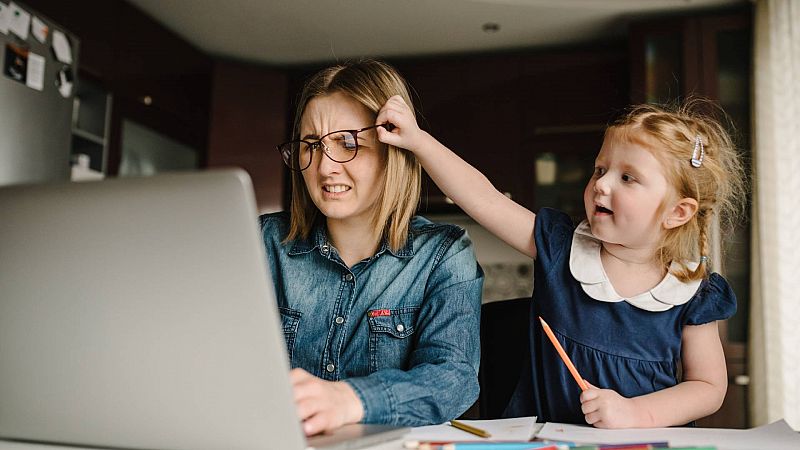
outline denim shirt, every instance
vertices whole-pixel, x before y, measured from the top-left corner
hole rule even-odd
[[[470,239],[464,230],[453,225],[435,224],[421,217],[413,217],[406,245],[394,253],[385,241],[375,255],[348,268],[328,240],[324,223],[315,226],[307,238],[282,243],[288,233],[289,217],[287,213],[261,215],[260,221],[268,263],[275,286],[285,339],[292,369],[299,367],[324,380],[343,380],[350,384],[361,400],[364,410],[363,422],[410,426],[440,423],[455,418],[473,404],[478,395],[479,327],[483,273],[475,259]]]

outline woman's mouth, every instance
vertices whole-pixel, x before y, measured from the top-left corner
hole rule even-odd
[[[326,184],[322,186],[322,192],[324,192],[326,197],[331,198],[337,198],[343,196],[353,188],[345,184]]]
[[[350,190],[351,188],[350,186],[338,184],[336,185],[323,185],[322,188],[326,193],[333,194],[337,194],[345,192]]]

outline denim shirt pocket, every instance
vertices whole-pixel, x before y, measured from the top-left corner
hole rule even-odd
[[[299,311],[286,307],[278,307],[281,317],[281,323],[290,364],[292,360],[293,349],[297,334],[300,320],[302,313]]]
[[[407,369],[412,349],[415,326],[420,307],[406,307],[397,309],[385,310],[373,310],[368,313],[369,333],[369,357],[370,373],[387,368]]]

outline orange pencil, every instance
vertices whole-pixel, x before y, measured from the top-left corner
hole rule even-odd
[[[546,334],[570,372],[580,387],[583,392],[588,389],[586,382],[582,378],[555,336],[547,323],[539,315],[539,319]]]

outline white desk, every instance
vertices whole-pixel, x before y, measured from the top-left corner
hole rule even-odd
[[[0,440],[0,450],[98,450],[95,448],[86,448],[66,446],[58,446],[12,442]],[[361,450],[405,450],[403,446],[404,439],[399,439],[381,444],[364,448]]]
[[[676,435],[682,440],[693,439],[698,436],[703,436],[708,433],[719,434],[712,440],[719,450],[735,450],[761,448],[795,450],[800,448],[800,434],[792,430],[784,422],[780,421],[772,424],[748,430],[738,430],[686,428],[687,429],[673,428],[659,430],[655,429],[631,430],[600,430],[589,428],[578,431],[578,435],[584,432],[599,436],[608,436],[617,435],[621,432],[628,436],[636,436],[641,441],[653,441],[654,437],[661,438],[656,440],[676,439]],[[93,449],[52,445],[32,444],[4,441],[0,440],[0,450],[98,450]],[[404,450],[403,444],[406,439],[399,439],[364,448],[363,450]],[[560,428],[568,430],[573,425],[565,425]],[[537,431],[542,425],[537,423]]]
[[[401,438],[362,448],[364,450],[405,450],[403,445],[406,440],[462,440],[471,438],[470,434],[447,425],[443,424],[414,428]],[[499,439],[516,440],[527,440],[544,425],[535,423],[536,417],[521,418],[485,421],[465,421],[470,424],[486,430],[491,433]],[[79,447],[13,442],[0,440],[0,450],[98,450]]]

